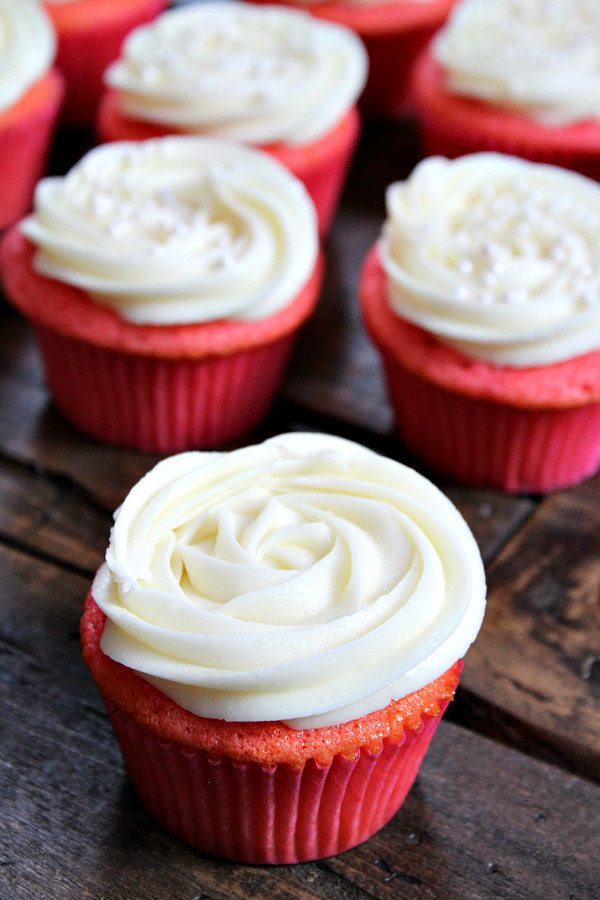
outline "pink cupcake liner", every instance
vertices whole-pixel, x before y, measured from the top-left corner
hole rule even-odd
[[[362,749],[350,760],[338,753],[329,765],[321,765],[310,759],[299,769],[284,763],[266,767],[254,762],[240,762],[228,757],[213,757],[204,750],[191,748],[154,736],[108,698],[104,700],[132,782],[148,812],[170,832],[201,851],[241,862],[276,864],[301,862],[337,854],[366,840],[393,817],[411,787],[428,746],[448,702],[441,703],[439,715],[422,717],[420,730],[406,729],[403,743],[385,739],[379,752]]]
[[[256,427],[265,416],[279,386],[295,335],[289,334],[269,343],[223,356],[210,356],[199,359],[170,359],[132,354],[95,345],[65,335],[37,323],[35,328],[41,351],[49,387],[58,408],[71,423],[92,436],[109,443],[162,453],[193,447],[208,447],[227,443]]]
[[[510,492],[544,492],[578,483],[600,468],[600,402],[574,408],[526,409],[460,394],[442,388],[410,372],[388,353],[382,350],[388,384],[400,436],[408,448],[434,470],[461,482],[479,486],[495,487]]]
[[[418,122],[423,152],[427,156],[438,155],[454,158],[476,152],[499,152],[527,159],[534,162],[561,166],[600,181],[600,125],[592,120],[556,128],[544,125],[523,115],[479,100],[450,93],[445,90],[442,69],[434,60],[430,49],[426,49],[415,62],[411,83],[411,94]]]
[[[419,128],[424,157],[439,155],[452,158],[479,152],[497,152],[519,157],[534,162],[559,166],[573,171],[600,182],[600,155],[594,152],[580,153],[568,147],[563,150],[550,146],[539,140],[527,140],[510,132],[510,127],[501,135],[487,131],[484,127],[478,128],[475,116],[464,124],[463,130],[453,129],[448,122],[438,122],[420,115]]]

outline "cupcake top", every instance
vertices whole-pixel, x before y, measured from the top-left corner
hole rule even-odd
[[[54,30],[49,19],[36,0],[0,0],[0,110],[6,109],[19,99],[50,67],[54,59],[56,46]]]
[[[315,265],[318,249],[314,207],[301,183],[273,158],[249,147],[208,138],[180,136],[137,142],[110,143],[92,150],[64,177],[44,178],[36,188],[33,214],[21,223],[21,229],[37,248],[33,266],[41,274],[82,289],[100,303],[110,306],[124,319],[140,324],[182,324],[227,318],[252,320],[262,318],[287,305],[309,278]]]
[[[360,39],[345,27],[319,21],[303,11],[273,6],[258,6],[233,2],[206,2],[168,11],[149,24],[134,30],[125,42],[121,57],[106,73],[107,84],[118,90],[120,111],[128,117],[165,125],[182,132],[210,134],[257,144],[284,143],[301,144],[317,138],[329,131],[353,105],[366,80],[366,53]]]
[[[586,0],[462,0],[454,9],[445,27],[434,42],[434,55],[444,68],[447,90],[517,110],[531,118],[550,125],[561,125],[591,118],[600,119],[600,4]]]
[[[289,434],[229,453],[188,452],[162,461],[133,488],[116,515],[105,563],[94,580],[92,596],[108,617],[100,646],[106,655],[138,672],[179,705],[201,716],[232,721],[286,721],[293,727],[314,727],[352,720],[424,686],[461,658],[478,632],[484,612],[484,570],[474,538],[456,508],[437,488],[413,470],[344,439],[318,434]]]
[[[500,365],[522,367],[550,364],[600,349],[600,184],[566,170],[493,153],[481,153],[452,160],[436,157],[421,162],[406,182],[394,184],[387,189],[387,219],[379,245],[379,256],[386,273],[389,305],[399,315],[467,354]]]

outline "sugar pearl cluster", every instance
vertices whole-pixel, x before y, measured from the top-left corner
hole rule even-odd
[[[106,82],[117,91],[119,108],[127,117],[170,125],[185,133],[208,134],[260,144],[276,142],[303,143],[320,137],[336,124],[355,102],[366,80],[367,54],[359,38],[347,28],[313,18],[305,11],[279,6],[263,6],[219,0],[169,10],[148,25],[135,30],[126,41],[120,59],[107,69]]]
[[[460,301],[481,304],[522,304],[537,297],[543,302],[559,268],[562,282],[580,308],[600,302],[600,271],[597,254],[598,248],[594,234],[600,226],[600,213],[582,201],[574,200],[565,195],[557,195],[543,187],[531,187],[525,178],[509,176],[506,182],[497,183],[487,182],[477,186],[465,197],[464,208],[452,212],[447,220],[448,238],[445,263],[456,275],[455,297]]]
[[[34,213],[20,227],[38,249],[33,263],[40,273],[78,287],[135,323],[181,324],[225,318],[254,319],[265,317],[289,302],[308,279],[316,261],[317,243],[315,210],[302,185],[272,157],[235,143],[197,137],[177,136],[143,142],[106,144],[93,150],[63,178],[44,178],[36,189]]]
[[[600,348],[600,185],[574,173],[499,154],[481,153],[454,160],[431,158],[420,163],[407,181],[390,186],[387,196],[388,214],[379,252],[387,276],[391,307],[400,315],[471,355],[502,364],[525,366],[553,362]]]
[[[121,161],[124,170],[110,178],[105,172],[88,167],[88,171],[76,172],[70,186],[70,201],[73,211],[84,220],[96,223],[96,227],[108,237],[117,239],[127,244],[135,243],[136,252],[158,258],[181,252],[196,253],[199,267],[207,271],[216,271],[233,266],[247,244],[248,236],[241,222],[223,216],[224,204],[220,196],[219,183],[226,175],[226,168],[214,161],[192,184],[185,178],[180,185],[163,186],[129,171],[130,156],[125,154]]]

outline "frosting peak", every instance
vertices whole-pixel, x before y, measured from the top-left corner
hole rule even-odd
[[[299,181],[270,156],[240,145],[207,138],[173,137],[135,143],[123,142],[100,146],[85,156],[64,178],[45,178],[37,185],[33,214],[21,224],[22,230],[38,248],[34,264],[41,273],[79,287],[135,323],[178,324],[224,318],[255,319],[265,317],[288,303],[309,278],[316,262],[317,242],[314,206]]]
[[[600,185],[569,171],[492,153],[480,153],[452,161],[433,157],[419,164],[406,182],[392,185],[387,194],[388,216],[380,246],[380,257],[388,277],[389,301],[395,312],[470,355],[502,365],[523,366],[550,364],[600,348]]]
[[[286,720],[295,728],[344,722],[384,706],[431,681],[463,655],[477,633],[483,616],[485,587],[481,558],[469,529],[449,500],[418,473],[345,440],[320,434],[288,434],[229,453],[186,453],[160,462],[130,493],[117,515],[106,560],[93,585],[93,596],[108,617],[101,644],[103,652],[139,672],[181,706],[203,716],[239,721]]]
[[[451,91],[513,108],[548,125],[559,125],[591,118],[600,119],[600,4],[588,0],[462,0],[454,9],[445,27],[434,42],[434,54],[444,68],[447,88]]]
[[[366,80],[366,52],[359,38],[343,26],[319,21],[302,10],[215,0],[168,11],[149,24],[135,29],[124,44],[121,58],[107,70],[106,83],[118,90],[120,109],[129,117],[170,126],[179,131],[230,138],[256,144],[282,143],[301,144],[322,136],[342,118],[356,100]]]

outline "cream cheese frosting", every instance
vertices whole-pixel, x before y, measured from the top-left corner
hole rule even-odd
[[[167,11],[151,23],[134,30],[126,41],[120,59],[106,71],[106,84],[118,90],[121,112],[130,117],[172,127],[181,132],[209,134],[256,144],[282,143],[301,144],[316,139],[331,129],[353,105],[365,83],[367,66],[366,53],[360,39],[345,27],[317,20],[304,11],[273,6],[261,6],[216,0]]]
[[[471,356],[500,365],[519,367],[549,364],[600,349],[600,185],[576,173],[495,153],[479,153],[451,161],[437,156],[421,162],[406,182],[390,185],[387,194],[387,219],[379,245],[379,256],[387,276],[388,300],[394,312]]]
[[[56,47],[55,35],[51,22],[38,3],[33,0],[0,0],[0,110],[6,109],[19,99],[50,67],[54,59]]]
[[[179,705],[201,716],[236,721],[285,720],[291,727],[312,727],[350,721],[424,686],[463,656],[479,630],[484,610],[485,581],[481,557],[470,530],[452,503],[431,483],[411,469],[346,440],[322,434],[295,433],[227,453],[189,452],[163,460],[134,487],[117,513],[105,561],[91,588],[95,600],[108,617],[100,645],[104,653],[138,672]]]
[[[600,119],[600,4],[585,0],[463,0],[456,7],[434,43],[434,55],[444,68],[445,85],[451,91],[508,107],[549,125],[561,125],[591,118]]]
[[[316,261],[318,245],[314,207],[302,184],[272,157],[242,145],[208,138],[181,136],[138,142],[111,143],[92,150],[64,177],[44,178],[36,188],[33,214],[21,223],[22,230],[37,248],[33,263],[39,273],[81,288],[126,319],[139,324],[181,324],[227,318],[252,320],[264,317],[287,305],[310,277]]]

